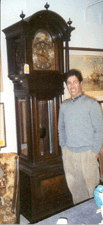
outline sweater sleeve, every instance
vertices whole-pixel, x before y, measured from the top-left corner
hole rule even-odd
[[[64,119],[64,115],[62,107],[62,104],[59,111],[58,129],[59,139],[59,145],[61,146],[62,150],[65,145],[66,140],[65,135],[65,126]]]
[[[93,150],[92,148],[93,153],[98,154],[99,154],[100,151],[103,143],[103,116],[101,108],[98,102],[94,101],[92,107],[90,111],[90,115],[93,129],[94,134],[93,139]]]

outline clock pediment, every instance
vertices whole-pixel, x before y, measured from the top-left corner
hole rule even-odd
[[[69,42],[70,38],[70,35],[71,31],[75,29],[75,28],[71,26],[71,23],[68,27],[68,22],[67,22],[58,14],[53,11],[47,10],[40,10],[32,15],[4,29],[3,31],[6,35],[7,38],[14,37],[12,36],[18,35],[18,33],[27,35],[29,31],[29,35],[31,32],[31,35],[35,33],[37,29],[44,29],[48,30],[50,34],[51,34],[54,41],[58,38],[64,38],[68,39]]]
[[[68,26],[67,22],[58,14],[53,11],[47,10],[42,10],[37,12],[27,19],[28,22],[29,20],[30,27],[33,29],[30,29],[31,31],[32,32],[38,29],[45,29],[49,31],[52,36],[52,37],[54,41],[58,38],[64,38],[66,35],[67,34],[68,41],[69,41],[70,37],[70,33],[74,28],[70,26]],[[67,30],[69,30],[68,35],[67,32]]]

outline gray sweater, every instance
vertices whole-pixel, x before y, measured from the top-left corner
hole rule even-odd
[[[83,94],[73,100],[71,99],[66,100],[62,103],[60,108],[58,125],[59,139],[59,143],[62,149],[66,144],[66,146],[70,151],[75,152],[83,152],[88,150],[92,150],[94,154],[98,154],[99,153],[103,143],[103,117],[101,108],[98,102],[92,98],[88,97]]]

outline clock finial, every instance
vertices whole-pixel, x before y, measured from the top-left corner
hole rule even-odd
[[[23,20],[25,16],[25,15],[22,10],[22,14],[21,12],[20,16],[22,19]]]
[[[46,8],[47,11],[50,6],[47,2],[44,7]]]
[[[70,18],[69,17],[69,21],[67,23],[70,27],[72,23],[72,22]]]

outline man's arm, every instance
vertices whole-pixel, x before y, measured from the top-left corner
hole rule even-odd
[[[65,137],[65,127],[64,118],[64,114],[62,108],[63,107],[60,107],[59,114],[58,127],[59,141],[59,145],[61,146],[62,150],[65,145],[66,140]]]
[[[103,142],[103,116],[101,108],[98,102],[94,101],[91,109],[90,114],[92,125],[94,133],[93,146],[93,150],[92,148],[93,153],[98,155],[101,149]],[[95,156],[96,158],[96,155]]]

